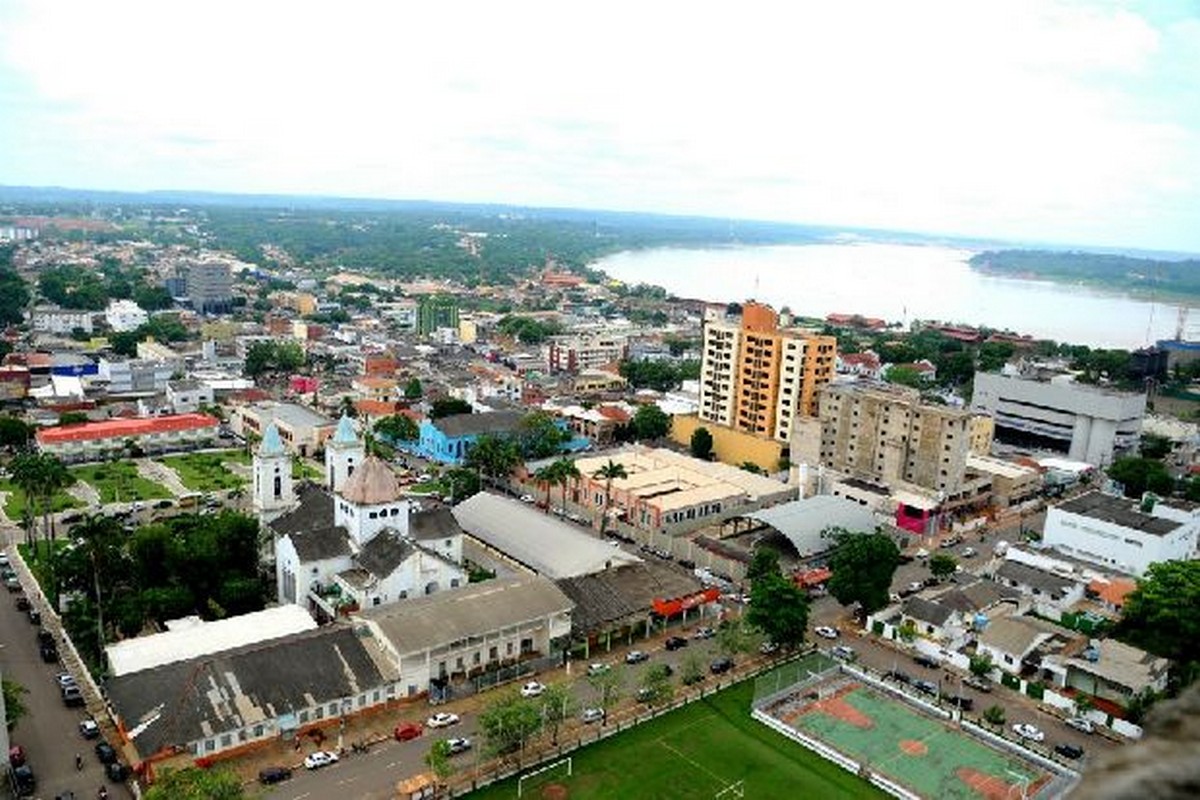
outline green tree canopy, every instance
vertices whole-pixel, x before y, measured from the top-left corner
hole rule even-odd
[[[935,553],[929,560],[928,566],[932,575],[940,580],[947,578],[955,572],[958,565],[956,559],[952,556],[945,553]]]
[[[1125,497],[1138,498],[1148,491],[1161,495],[1169,495],[1173,490],[1175,481],[1162,463],[1154,459],[1132,456],[1117,459],[1108,467],[1107,473],[1110,478],[1123,486]]]
[[[1200,668],[1200,593],[1200,561],[1170,561],[1152,564],[1134,592],[1126,598],[1117,632],[1119,636],[1152,653],[1176,661],[1176,673],[1182,677],[1182,684],[1190,683]]]
[[[747,622],[760,631],[772,642],[784,648],[791,649],[803,644],[808,623],[810,607],[807,594],[786,577],[777,571],[760,576],[752,585],[750,606],[746,614]]]
[[[305,355],[301,346],[295,342],[260,341],[251,345],[246,354],[244,369],[245,374],[251,378],[269,374],[291,374],[305,365]]]
[[[6,718],[5,722],[8,730],[12,731],[19,721],[28,712],[22,696],[28,691],[17,682],[5,678],[2,682],[2,687]]]
[[[458,398],[450,397],[437,398],[432,402],[429,417],[432,420],[436,420],[446,417],[461,414],[467,414],[472,413],[472,406],[467,402]]]
[[[404,387],[404,395],[407,400],[416,400],[421,398],[424,391],[422,383],[418,377],[412,377],[406,383]]]
[[[162,769],[153,783],[143,794],[144,800],[242,800],[247,797],[237,774],[227,768],[207,768],[187,767],[180,769]]]
[[[641,684],[639,688],[639,696],[641,700],[652,707],[656,707],[670,701],[674,694],[674,686],[666,665],[654,665],[645,671],[642,676]]]
[[[376,433],[394,442],[405,441],[413,441],[419,438],[419,429],[417,423],[411,418],[403,414],[395,414],[381,419],[376,422],[374,428]]]
[[[654,403],[640,405],[629,424],[636,439],[643,440],[657,439],[664,437],[669,433],[671,425],[671,418]]]
[[[30,294],[26,283],[15,270],[10,267],[12,248],[1,248],[0,253],[0,326],[16,325],[24,322],[24,310],[30,299]]]
[[[508,437],[495,434],[483,434],[476,439],[467,453],[466,462],[468,466],[495,480],[507,477],[522,461],[520,450],[516,442]]]
[[[570,439],[570,434],[558,427],[557,418],[548,412],[538,410],[530,413],[522,418],[515,433],[518,445],[525,459],[539,459],[558,454],[562,450],[562,445]]]
[[[33,438],[34,428],[16,417],[8,416],[1,416],[0,421],[0,446],[10,450],[20,450],[27,446]]]
[[[746,579],[752,583],[764,578],[782,575],[778,550],[766,545],[760,544],[754,549],[750,564],[747,569]]]
[[[890,537],[881,533],[855,533],[832,527],[823,533],[836,542],[829,564],[832,574],[828,584],[829,591],[844,607],[858,602],[865,615],[887,606],[892,578],[899,563],[899,550]]]
[[[542,729],[542,709],[530,699],[521,697],[515,692],[508,692],[491,701],[478,716],[479,727],[486,741],[487,750],[494,754],[507,754],[521,749],[528,740]]]
[[[713,439],[712,435],[707,428],[702,426],[695,429],[690,439],[690,452],[693,457],[706,461],[711,460],[713,453]]]

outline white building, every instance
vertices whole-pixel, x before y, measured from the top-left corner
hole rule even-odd
[[[1200,508],[1190,504],[1186,506],[1160,501],[1140,505],[1131,500],[1093,491],[1048,509],[1044,528],[1043,543],[1073,557],[1117,571],[1138,576],[1143,575],[1151,564],[1165,561],[1190,559],[1195,556],[1200,528]]]
[[[358,439],[352,420],[344,415],[340,420],[333,436],[326,440],[325,455],[326,487],[335,493],[341,490],[346,482],[353,474],[356,467],[362,464],[366,456],[364,443]]]
[[[131,300],[115,300],[110,302],[105,312],[105,319],[110,329],[116,332],[129,332],[135,330],[148,321],[148,313]]]
[[[59,335],[69,335],[77,329],[82,330],[88,334],[93,333],[95,312],[86,310],[66,309],[51,306],[35,308],[31,313],[31,327],[35,332]]]
[[[253,457],[252,501],[254,512],[262,522],[268,522],[294,507],[297,501],[293,487],[291,456],[284,447],[275,424],[268,424],[259,447]]]
[[[1139,439],[1146,402],[1145,394],[1119,392],[1074,382],[1071,375],[1059,375],[1047,380],[997,374],[976,372],[971,410],[991,415],[995,421],[997,438],[1045,444],[1064,451],[1070,459],[1101,466],[1111,463],[1115,450],[1134,447]]]
[[[211,406],[214,402],[214,393],[212,387],[204,383],[194,380],[177,380],[168,382],[166,392],[166,399],[174,413],[191,413],[199,411],[202,406]]]

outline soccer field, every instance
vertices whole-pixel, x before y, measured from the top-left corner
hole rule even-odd
[[[563,769],[556,769],[525,783],[523,798],[540,798],[546,784],[556,784],[567,792],[554,797],[653,800],[703,800],[742,780],[745,798],[880,798],[886,796],[865,782],[754,721],[749,715],[754,682],[743,683],[615,736],[573,752],[573,776],[567,779]],[[517,797],[516,778],[471,793],[472,800],[508,799]],[[721,796],[729,800],[738,795],[730,792]]]

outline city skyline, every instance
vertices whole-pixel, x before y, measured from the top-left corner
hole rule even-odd
[[[700,215],[1179,252],[1200,252],[1200,232],[1193,223],[1200,204],[1200,16],[1190,3],[866,4],[786,9],[748,4],[731,17],[724,6],[650,7],[609,3],[590,12],[537,3],[409,9],[367,2],[338,17],[309,4],[41,4],[13,0],[0,5],[0,183],[134,191],[171,190],[417,199]]]

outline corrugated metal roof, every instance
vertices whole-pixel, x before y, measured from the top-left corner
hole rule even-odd
[[[874,515],[868,508],[846,499],[829,495],[819,495],[785,503],[745,514],[746,518],[757,520],[777,530],[795,546],[800,556],[804,557],[830,549],[833,543],[820,535],[828,527],[840,527],[848,531],[869,533],[874,532],[877,525]]]

